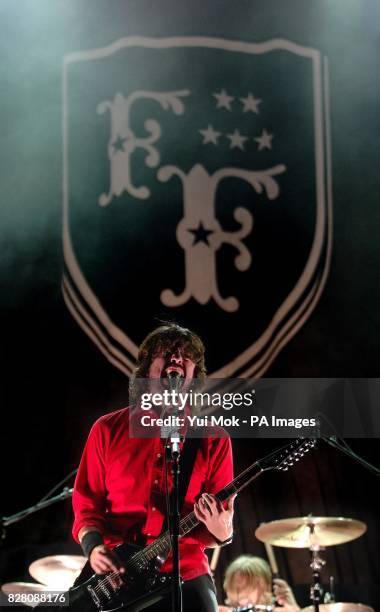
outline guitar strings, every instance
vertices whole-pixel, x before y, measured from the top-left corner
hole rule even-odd
[[[147,553],[154,550],[156,557],[156,551],[153,549],[158,548],[158,554],[162,545],[166,546],[170,545],[169,540],[170,536],[167,530],[163,535],[145,549],[135,554],[126,565],[126,569],[133,569],[139,561],[146,557]],[[180,529],[184,529],[182,536],[198,524],[198,519],[196,519],[194,512],[192,512],[180,521]],[[122,579],[121,573],[119,571],[110,573],[98,582],[94,589],[98,593],[102,591],[102,587],[106,585],[111,586],[115,590],[114,585],[109,581],[113,578],[118,577]],[[236,490],[235,483],[239,480],[236,477],[226,488],[227,489],[231,488]],[[240,475],[240,477],[248,470],[246,470]]]
[[[170,533],[167,531],[150,545],[141,551],[135,554],[126,565],[126,568],[135,566],[141,559],[146,558],[148,551],[154,551],[156,557],[155,547],[160,553],[160,548],[163,544],[170,547]],[[302,455],[315,445],[315,440],[306,439],[298,445],[296,440],[296,449],[293,444],[287,445],[284,449],[290,447],[290,452],[286,450],[286,454],[276,467],[280,469],[282,465],[286,464],[291,459],[295,459],[297,456]],[[247,468],[226,487],[223,491],[216,495],[217,498],[225,496],[224,500],[220,499],[222,502],[232,494],[227,491],[232,488],[232,492],[236,492],[243,487],[239,483],[246,474],[250,472],[255,465],[261,466],[259,460],[251,466]],[[102,586],[110,583],[114,591],[116,589],[112,583],[112,578],[119,577],[122,581],[121,573],[118,571],[110,573],[103,579],[98,582],[94,589],[98,593],[102,590]],[[180,521],[180,530],[184,527],[187,529],[180,535],[184,535],[199,522],[196,518],[193,512]],[[277,450],[268,456],[271,457],[279,452]],[[195,525],[192,524],[195,518]],[[186,523],[190,522],[190,526]]]

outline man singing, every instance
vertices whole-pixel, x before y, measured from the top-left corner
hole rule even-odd
[[[129,436],[129,408],[125,408],[99,418],[91,429],[82,457],[74,488],[73,500],[74,514],[73,537],[80,543],[94,572],[98,574],[125,570],[113,550],[116,545],[125,542],[148,545],[160,535],[166,514],[165,463],[165,440],[161,438],[138,439]],[[213,495],[226,486],[233,478],[231,443],[228,437],[200,438],[181,512],[182,517],[193,511],[197,519],[203,524],[180,539],[180,571],[183,581],[183,612],[217,612],[218,607],[205,549],[230,542],[232,536],[233,498],[224,508]],[[134,380],[139,378],[164,379],[173,374],[182,377],[184,386],[193,378],[205,378],[204,344],[194,332],[171,323],[160,326],[150,333],[140,346],[136,370],[130,387],[134,396]],[[152,612],[170,610],[170,597],[149,607]],[[166,573],[172,570],[171,553],[161,569]],[[168,470],[169,490],[172,486],[171,470]]]

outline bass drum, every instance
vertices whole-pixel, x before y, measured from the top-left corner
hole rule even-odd
[[[320,612],[374,612],[374,609],[360,603],[331,603],[329,604],[320,604],[319,607]],[[300,612],[314,612],[314,606],[310,606],[304,609]]]
[[[218,605],[219,612],[271,612],[274,610],[274,606],[270,605],[264,605],[258,604],[254,606],[250,605],[245,607],[233,607],[222,605]]]

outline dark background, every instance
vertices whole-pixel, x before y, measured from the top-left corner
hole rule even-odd
[[[0,5],[0,122],[1,224],[0,228],[1,332],[0,358],[1,384],[2,477],[0,514],[8,516],[38,501],[51,487],[77,466],[89,427],[99,415],[127,404],[127,379],[105,360],[73,321],[64,306],[60,286],[63,260],[61,247],[62,157],[61,124],[61,68],[63,55],[74,50],[101,46],[128,34],[159,36],[199,34],[257,41],[281,37],[320,49],[330,61],[331,115],[333,153],[334,235],[332,266],[328,282],[318,306],[306,324],[280,354],[266,376],[371,377],[379,375],[379,266],[378,143],[379,133],[378,104],[380,89],[378,65],[379,48],[380,6],[376,0],[296,1],[188,2],[108,1],[2,1]],[[233,545],[223,550],[216,576],[220,590],[222,570],[233,557],[246,551],[264,556],[264,548],[253,536],[259,522],[308,514],[352,517],[367,522],[368,533],[357,541],[327,550],[325,577],[333,573],[342,589],[342,599],[379,605],[379,507],[376,478],[348,458],[322,445],[289,474],[266,474],[237,500],[236,535]],[[72,516],[68,500],[9,527],[0,554],[0,582],[28,579],[27,568],[32,560],[48,554],[79,551],[69,539]],[[309,578],[307,552],[279,550],[278,555],[282,576],[295,585],[305,584]],[[234,440],[235,462],[238,471],[273,448],[273,441]],[[351,440],[352,447],[368,460],[379,465],[378,440]],[[306,605],[306,591],[301,589],[299,602]],[[158,314],[152,311],[152,328]]]

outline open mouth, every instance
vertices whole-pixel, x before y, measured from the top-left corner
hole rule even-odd
[[[163,378],[167,378],[171,372],[175,372],[179,374],[179,376],[184,377],[184,372],[182,368],[178,366],[170,365],[163,369],[162,376]]]

